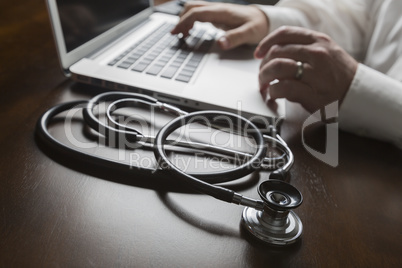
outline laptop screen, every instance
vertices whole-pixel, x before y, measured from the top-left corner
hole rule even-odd
[[[71,51],[97,36],[101,34],[127,19],[149,7],[149,0],[57,0],[56,2],[59,13],[61,25],[67,52]]]

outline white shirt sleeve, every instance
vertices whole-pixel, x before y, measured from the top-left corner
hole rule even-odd
[[[260,9],[265,12],[270,22],[270,32],[283,25],[297,26],[311,29],[328,34],[336,42],[354,57],[360,59],[362,56],[366,33],[368,22],[370,18],[369,9],[370,0],[283,0],[278,2],[275,6],[259,6]]]
[[[400,13],[402,9],[402,1],[386,0],[282,0],[275,6],[259,6],[266,14],[270,22],[270,32],[283,25],[288,25],[304,27],[326,33],[342,47],[360,62],[356,74],[340,108],[339,115],[340,127],[356,134],[375,138],[391,142],[402,148],[402,60],[400,56],[402,52],[402,17]]]
[[[339,124],[344,129],[359,135],[375,138],[393,143],[402,149],[402,83],[387,76],[360,63],[349,90],[341,106],[339,114]]]

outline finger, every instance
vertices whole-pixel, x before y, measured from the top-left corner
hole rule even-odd
[[[282,45],[287,44],[310,44],[316,41],[315,32],[304,28],[298,27],[283,26],[274,31],[263,39],[259,44],[256,49],[254,54],[256,58],[260,58],[264,57],[269,50],[273,45],[280,44]]]
[[[295,61],[300,61],[304,63],[309,63],[311,66],[311,53],[309,53],[309,46],[303,45],[273,45],[262,60],[260,65],[260,69],[267,64],[272,61],[276,59],[280,59],[282,58],[287,59],[291,59]]]
[[[270,99],[269,96],[269,85],[268,87],[260,88],[260,92],[259,90],[261,96],[264,101],[265,102],[266,102]]]
[[[212,2],[200,1],[187,1],[184,6],[180,13],[180,16],[182,16],[186,13],[191,9],[197,7],[205,6],[208,5],[213,4]]]
[[[221,15],[225,13],[225,9],[217,8],[212,5],[205,5],[201,6],[192,8],[181,17],[177,25],[171,30],[171,34],[177,34],[181,33],[185,36],[187,36],[189,31],[193,26],[196,21],[205,22],[209,22],[215,24],[215,23],[220,24],[225,24],[226,20],[227,20],[227,16]]]
[[[312,80],[312,67],[306,63],[302,63],[302,67],[299,67],[296,61],[290,59],[282,58],[278,58],[280,59],[275,59],[271,61],[266,64],[260,69],[259,76],[259,80],[260,88],[264,88],[269,86],[274,80],[300,80],[306,83]],[[302,68],[300,77],[297,77],[298,72],[300,72],[300,68]]]
[[[275,100],[279,98],[285,98],[292,102],[297,102],[304,106],[308,105],[308,103],[311,98],[311,94],[312,90],[309,86],[302,82],[295,80],[283,80],[270,86],[269,91],[270,99]]]
[[[218,40],[218,44],[219,44],[221,48],[225,50],[237,47],[244,44],[249,43],[252,38],[252,33],[249,29],[250,27],[247,23],[231,30],[226,31],[225,36],[224,36]]]

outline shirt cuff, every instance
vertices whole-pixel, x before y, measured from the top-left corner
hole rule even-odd
[[[347,131],[352,132],[358,135],[370,137],[391,142],[402,149],[402,83],[362,64],[359,64],[355,75],[347,94],[341,105],[339,113],[339,123],[341,128]]]
[[[270,27],[269,31],[271,32],[283,25],[296,26],[304,26],[309,24],[308,20],[303,13],[299,10],[293,8],[274,6],[255,5],[265,13],[269,21],[269,25]]]

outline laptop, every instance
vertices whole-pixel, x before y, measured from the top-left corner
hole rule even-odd
[[[253,58],[253,47],[244,46],[230,51],[221,51],[215,41],[224,33],[208,23],[196,23],[189,37],[185,39],[170,35],[170,30],[178,22],[179,16],[155,11],[159,5],[144,0],[46,0],[61,65],[65,74],[77,81],[114,90],[127,91],[151,95],[161,101],[194,109],[216,109],[239,113],[249,118],[283,118],[285,114],[285,103],[280,99],[274,107],[269,108],[260,96],[258,82],[258,73],[260,61]],[[162,0],[155,0],[155,2],[167,2]]]

